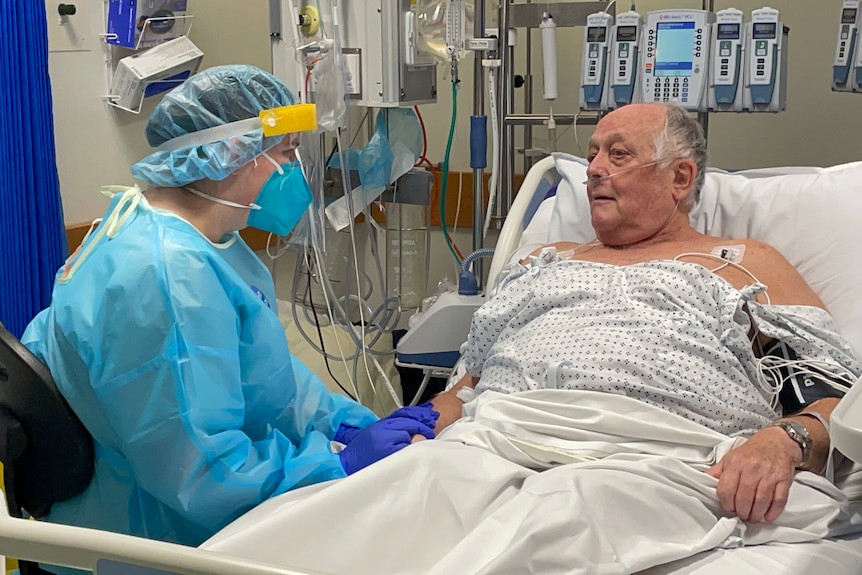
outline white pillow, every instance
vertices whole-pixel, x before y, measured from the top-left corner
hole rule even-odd
[[[862,352],[862,256],[858,250],[862,249],[862,161],[828,168],[788,167],[728,173],[720,170],[708,169],[700,201],[691,214],[692,225],[702,233],[734,239],[751,238],[766,242],[778,250],[795,266],[831,312],[841,333],[847,337],[856,350]],[[547,226],[547,243],[564,240],[583,242],[595,238],[591,225],[584,181],[586,177],[586,160],[565,154],[555,154],[555,165],[563,180],[559,185],[550,222],[532,220],[524,234],[535,244],[542,227]]]

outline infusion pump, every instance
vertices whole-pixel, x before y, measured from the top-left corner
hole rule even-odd
[[[609,110],[610,95],[609,70],[609,46],[611,45],[614,16],[604,12],[588,15],[584,41],[584,47],[581,71],[580,106],[582,110]]]
[[[693,111],[706,110],[709,72],[711,29],[715,16],[712,12],[698,10],[664,10],[647,13],[643,39],[645,46],[641,71],[643,75],[641,101],[671,103]]]
[[[747,38],[748,43],[746,49],[747,73],[743,107],[749,111],[757,111],[776,112],[784,110],[786,106],[786,80],[788,61],[788,52],[787,48],[788,30],[781,21],[779,11],[771,8],[762,8],[752,11]]]
[[[742,11],[730,8],[713,13],[705,10],[674,9],[649,12],[643,17],[633,10],[614,17],[604,12],[588,16],[584,39],[580,97],[580,109],[608,111],[635,102],[670,103],[695,112],[776,112],[785,110],[789,30],[781,23],[779,11],[766,7],[751,11],[749,19]],[[849,82],[862,92],[862,50],[857,49],[853,57],[848,44],[842,53]],[[862,20],[862,13],[858,10],[862,0],[854,0],[853,25],[844,29],[848,39],[855,38],[856,15]],[[841,18],[849,22],[852,16],[847,7]]]
[[[632,103],[638,95],[636,91],[640,88],[640,75],[637,70],[639,62],[640,40],[642,25],[641,16],[636,12],[630,11],[618,15],[613,30],[613,41],[611,49],[611,63],[612,69],[610,83],[612,106],[617,107]]]
[[[716,12],[716,21],[713,25],[712,44],[712,63],[710,67],[710,88],[708,96],[708,110],[713,111],[742,111],[744,90],[743,86],[745,62],[744,57],[746,42],[746,28],[743,11],[732,8]]]
[[[833,74],[832,87],[833,91],[852,91],[858,89],[856,84],[862,80],[854,72],[858,65],[854,60],[858,60],[857,54],[862,54],[858,49],[858,35],[862,4],[861,0],[844,0],[840,16],[838,32],[838,38],[833,65]]]

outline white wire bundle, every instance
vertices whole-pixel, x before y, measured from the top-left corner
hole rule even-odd
[[[846,393],[857,379],[851,371],[837,364],[815,359],[790,359],[778,356],[769,355],[759,358],[757,364],[757,381],[769,399],[773,408],[778,407],[778,397],[781,390],[789,382],[796,388],[798,395],[802,395],[798,387],[799,380],[813,379],[827,384],[839,392]]]

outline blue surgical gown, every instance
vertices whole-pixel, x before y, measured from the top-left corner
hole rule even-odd
[[[291,489],[345,476],[331,443],[340,424],[363,427],[378,419],[370,410],[342,396],[328,392],[321,380],[289,353],[285,333],[277,315],[274,287],[269,271],[235,232],[218,245],[209,241],[188,222],[168,212],[154,209],[143,199],[112,238],[96,230],[76,257],[83,258],[69,281],[59,281],[65,270],[59,271],[51,306],[33,319],[22,340],[49,367],[59,389],[94,438],[95,471],[91,484],[79,497],[54,505],[46,520],[197,546],[236,517],[267,499]],[[119,198],[115,198],[107,214],[118,208]]]

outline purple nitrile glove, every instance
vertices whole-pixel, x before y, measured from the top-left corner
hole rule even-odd
[[[357,427],[341,423],[338,428],[334,437],[334,441],[341,443],[345,445],[349,444],[362,428]]]
[[[428,402],[415,406],[406,406],[398,409],[383,419],[403,417],[415,420],[433,429],[440,414],[435,410],[430,402]]]
[[[435,435],[432,428],[411,418],[387,418],[376,422],[359,431],[339,455],[343,467],[346,473],[350,475],[387,456],[392,454],[409,445],[414,435],[421,435],[428,439],[433,439]]]

